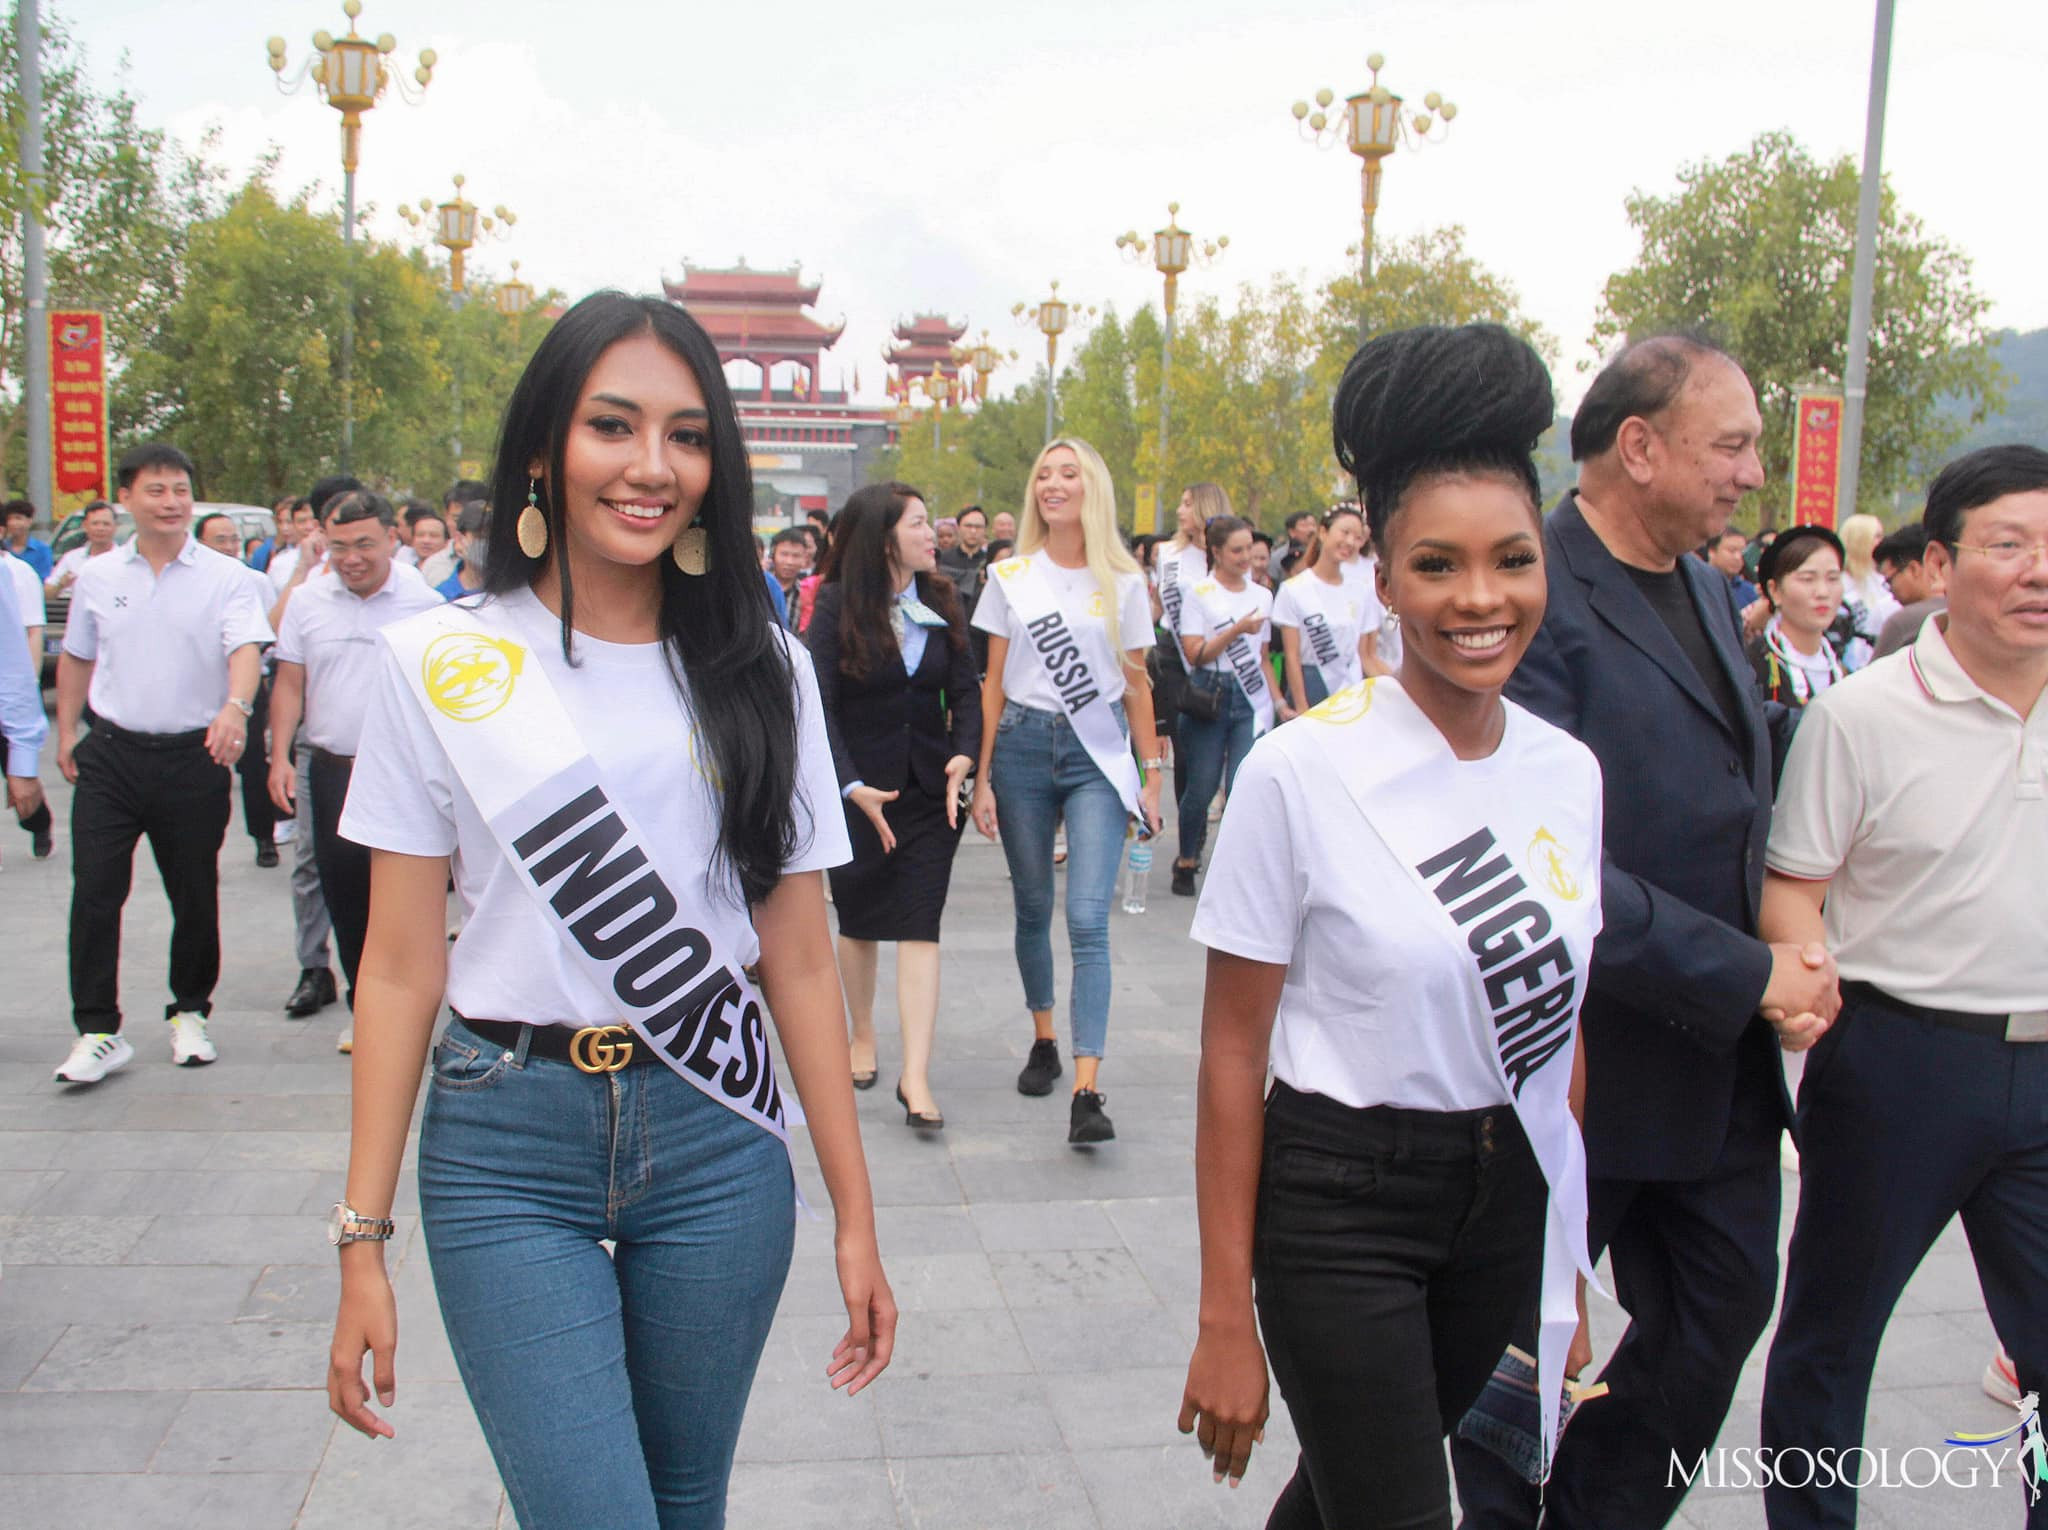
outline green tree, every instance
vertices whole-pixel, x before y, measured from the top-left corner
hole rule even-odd
[[[343,246],[335,218],[310,212],[302,199],[282,206],[260,176],[243,187],[223,212],[192,227],[187,243],[184,279],[154,344],[130,363],[141,413],[195,456],[208,497],[267,503],[334,469],[343,409],[335,358],[348,295],[354,293],[357,330],[355,376],[356,459],[360,475],[385,487],[445,484],[452,475],[450,377],[441,352],[447,312],[425,265],[382,243]]]
[[[525,313],[510,317],[497,312],[497,284],[472,277],[466,284],[466,299],[460,310],[447,306],[437,328],[440,351],[451,373],[450,399],[446,411],[450,448],[425,480],[414,480],[413,487],[436,499],[440,488],[457,477],[487,477],[507,401],[532,354],[552,324],[545,311],[555,294],[537,294]],[[462,462],[456,462],[452,443],[459,428]],[[430,275],[430,281],[441,282],[440,275]]]
[[[1702,328],[1727,344],[1752,379],[1764,418],[1763,460],[1768,481],[1759,498],[1760,525],[1775,525],[1788,503],[1795,388],[1815,380],[1841,381],[1845,365],[1860,176],[1847,155],[1822,165],[1785,132],[1769,132],[1736,155],[1683,166],[1673,196],[1634,193],[1625,205],[1643,245],[1633,265],[1609,278],[1592,339],[1605,350],[1628,337],[1674,328]],[[1858,508],[1881,511],[1963,435],[1997,408],[2005,386],[1983,323],[1989,302],[1973,287],[1968,259],[1900,207],[1887,185],[1881,196]]]

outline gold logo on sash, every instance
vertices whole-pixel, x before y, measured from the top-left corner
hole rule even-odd
[[[1547,828],[1539,828],[1528,846],[1527,863],[1531,874],[1563,901],[1576,902],[1582,895],[1583,889],[1567,868],[1565,848]]]
[[[1098,589],[1090,597],[1088,605],[1088,615],[1097,618],[1103,617],[1107,611],[1107,602],[1102,592]]]
[[[1018,556],[1004,560],[995,566],[995,571],[1003,580],[1011,580],[1021,575],[1028,566],[1028,557]]]
[[[569,1043],[569,1057],[576,1068],[588,1074],[617,1072],[629,1063],[634,1053],[633,1034],[626,1026],[585,1027],[574,1034]],[[626,1038],[615,1042],[614,1037]]]
[[[422,659],[425,692],[433,707],[455,721],[477,721],[495,714],[508,703],[525,658],[525,651],[520,645],[474,632],[444,634],[428,645]]]
[[[1333,693],[1325,700],[1303,714],[1305,718],[1329,725],[1348,725],[1360,721],[1371,710],[1375,677],[1369,677]]]

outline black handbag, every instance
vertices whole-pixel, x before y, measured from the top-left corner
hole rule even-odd
[[[1214,722],[1220,719],[1224,712],[1223,677],[1214,671],[1198,671],[1187,680],[1179,705],[1180,714],[1204,722]]]

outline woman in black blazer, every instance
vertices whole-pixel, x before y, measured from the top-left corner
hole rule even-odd
[[[839,960],[851,1019],[854,1083],[869,1088],[877,1076],[873,1014],[878,941],[897,942],[897,986],[903,1053],[898,1095],[910,1126],[931,1130],[944,1126],[930,1091],[928,1068],[938,1008],[940,922],[963,818],[957,799],[980,739],[980,697],[964,613],[952,580],[935,571],[936,542],[925,505],[915,489],[894,482],[863,487],[850,497],[834,524],[833,543],[807,632],[855,858],[828,873],[839,926]]]

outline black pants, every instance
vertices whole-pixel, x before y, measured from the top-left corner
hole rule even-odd
[[[219,970],[218,855],[231,811],[229,772],[206,754],[202,732],[171,737],[128,734],[101,724],[84,737],[75,753],[78,776],[73,798],[71,828],[74,886],[70,917],[69,960],[75,1025],[79,1032],[119,1032],[118,976],[122,911],[131,886],[136,841],[146,836],[162,878],[174,920],[168,973],[173,1001],[164,1012],[207,1014]]]
[[[1993,1325],[2013,1357],[2021,1390],[2048,1393],[2048,1044],[2022,1044],[1974,1034],[1907,1013],[1881,993],[1851,989],[1843,1016],[1810,1054],[1800,1088],[1801,1196],[1787,1264],[1785,1301],[1765,1376],[1761,1441],[1774,1454],[1793,1452],[1783,1475],[1799,1483],[1811,1476],[1801,1452],[1846,1452],[1862,1445],[1870,1383],[1879,1345],[1901,1292],[1938,1234],[1960,1213]],[[1767,1488],[1764,1503],[1771,1530],[1854,1526],[1857,1490],[1830,1480],[1824,1485]],[[2017,1438],[1982,1453],[1987,1477],[1991,1459],[2009,1449],[2008,1482],[2025,1476]],[[1914,1446],[1940,1447],[1940,1436],[1879,1440],[1898,1457]],[[2018,1524],[1996,1497],[1985,1497],[1985,1523]],[[2024,1516],[2030,1530],[2048,1528],[2048,1494]],[[1972,1371],[1982,1356],[1962,1354],[1951,1365],[1952,1380]],[[1851,1457],[1851,1479],[1871,1475],[1860,1457]]]
[[[311,752],[310,772],[313,795],[313,827],[315,860],[352,1008],[357,972],[366,936],[370,891],[370,851],[342,837],[338,826],[346,803],[354,759],[315,748]]]
[[[280,816],[268,789],[269,757],[267,734],[272,677],[264,675],[253,702],[253,710],[248,722],[246,747],[235,768],[240,778],[240,788],[245,826],[250,838],[259,845],[274,843],[274,830]]]
[[[1303,1448],[1295,1475],[1274,1506],[1267,1530],[1449,1530],[1451,1519],[1442,1441],[1479,1395],[1508,1341],[1524,1295],[1540,1278],[1547,1190],[1512,1106],[1457,1113],[1350,1107],[1277,1084],[1268,1105],[1254,1248],[1255,1300],[1271,1365]]]
[[[1588,1244],[1593,1259],[1610,1252],[1616,1297],[1632,1321],[1601,1375],[1611,1392],[1578,1408],[1561,1440],[1544,1496],[1492,1453],[1460,1438],[1451,1445],[1465,1530],[1527,1530],[1541,1519],[1546,1530],[1655,1530],[1676,1515],[1687,1481],[1670,1470],[1673,1454],[1690,1463],[1716,1443],[1745,1363],[1771,1316],[1776,1284],[1781,1185],[1779,1084],[1763,1071],[1776,1057],[1756,1046],[1744,1060],[1721,1156],[1706,1178],[1687,1181],[1589,1180]],[[1519,1342],[1531,1342],[1533,1303],[1517,1326]]]

